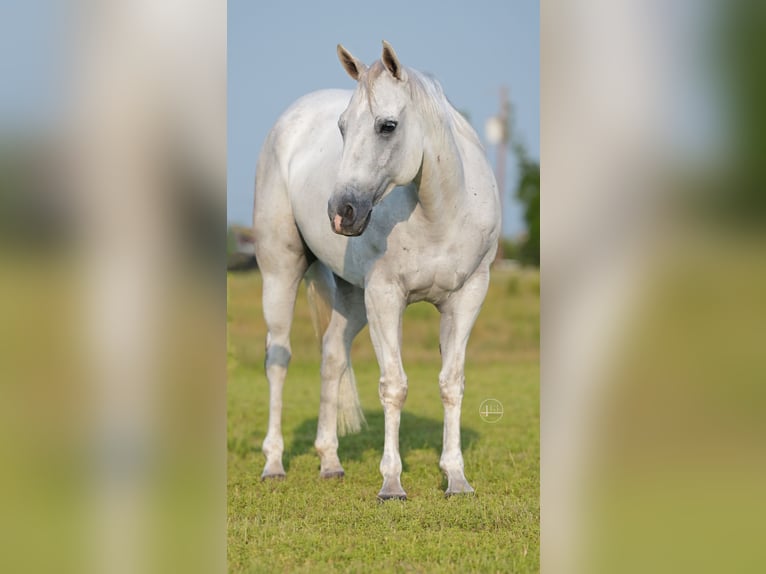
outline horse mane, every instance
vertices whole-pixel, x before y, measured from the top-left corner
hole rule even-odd
[[[483,150],[483,146],[474,129],[461,113],[454,107],[446,96],[439,81],[433,76],[411,68],[405,68],[411,98],[418,107],[429,119],[434,126],[441,127],[453,135],[460,134],[466,140],[475,144],[478,148]],[[372,64],[360,82],[369,100],[373,97],[373,87],[375,79],[386,69],[383,63],[379,60]]]
[[[412,99],[424,113],[430,116],[434,123],[448,126],[454,133],[458,133],[481,149],[483,147],[474,129],[461,113],[454,107],[445,94],[440,82],[433,76],[407,67],[408,82]]]

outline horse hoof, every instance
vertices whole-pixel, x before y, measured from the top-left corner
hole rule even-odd
[[[456,495],[471,496],[475,495],[475,491],[468,483],[463,481],[463,482],[456,485],[450,485],[445,492],[445,497],[449,498]]]
[[[334,471],[326,471],[320,472],[320,478],[325,479],[331,479],[342,478],[346,475],[343,470],[336,470]]]
[[[381,492],[377,494],[377,498],[380,502],[384,502],[388,500],[407,500],[407,497],[405,493],[385,493]]]
[[[266,473],[264,472],[261,476],[261,481],[263,482],[267,480],[276,480],[281,481],[285,479],[286,475],[283,473]]]

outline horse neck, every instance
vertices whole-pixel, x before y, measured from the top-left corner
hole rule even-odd
[[[428,220],[435,223],[443,223],[459,216],[465,192],[464,185],[463,163],[456,137],[449,123],[433,128],[430,135],[425,139],[423,158],[418,185],[418,197],[423,213]]]

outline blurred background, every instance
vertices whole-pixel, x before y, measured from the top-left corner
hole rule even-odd
[[[0,535],[0,572],[78,572],[209,571],[225,569],[225,380],[226,2],[107,2],[34,0],[0,5],[0,259]]]
[[[760,538],[764,515],[764,302],[766,246],[764,235],[764,67],[766,6],[757,0],[641,2],[544,2],[540,4],[540,143],[526,126],[535,119],[530,85],[504,72],[516,68],[523,79],[535,73],[529,56],[504,43],[531,31],[515,29],[514,9],[530,9],[528,3],[427,4],[431,20],[399,18],[387,5],[371,18],[391,21],[371,35],[353,26],[329,39],[329,53],[316,44],[298,51],[292,41],[255,45],[271,62],[296,62],[295,77],[316,72],[323,83],[292,87],[266,111],[266,94],[281,88],[252,70],[256,103],[228,99],[229,110],[262,107],[268,126],[289,101],[310,89],[347,83],[332,51],[338,40],[367,63],[378,57],[380,39],[391,40],[403,62],[440,77],[448,95],[486,140],[486,121],[501,112],[499,87],[508,86],[512,133],[532,161],[545,157],[541,190],[542,404],[541,561],[543,571],[762,571],[766,560]],[[225,569],[225,229],[232,223],[247,225],[253,164],[261,141],[255,125],[229,126],[228,144],[247,133],[250,173],[237,176],[226,165],[226,4],[190,1],[105,3],[31,1],[0,6],[0,167],[0,429],[0,570],[14,572],[221,570]],[[325,4],[319,15],[313,5],[296,5],[289,23],[265,9],[247,34],[259,35],[309,24],[319,28],[359,6]],[[524,233],[523,203],[514,209],[520,156],[507,154],[506,233]],[[459,10],[465,25],[436,43],[423,40],[424,28],[438,35],[447,13]],[[465,80],[479,58],[493,63],[493,73]],[[434,53],[444,49],[460,69]],[[497,37],[496,47],[470,44]],[[232,195],[225,210],[226,175]]]
[[[764,196],[764,49],[766,4],[748,0],[721,1],[541,3],[541,150],[544,161],[541,202],[542,412],[542,570],[554,572],[753,572],[762,570],[766,559],[754,536],[763,526],[765,464],[764,456],[766,377],[763,330],[766,250]]]

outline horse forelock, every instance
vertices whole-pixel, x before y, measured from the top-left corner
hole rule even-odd
[[[373,63],[363,74],[360,78],[359,83],[359,87],[366,96],[369,108],[373,110],[374,92],[374,86],[376,81],[386,68],[379,59]]]

